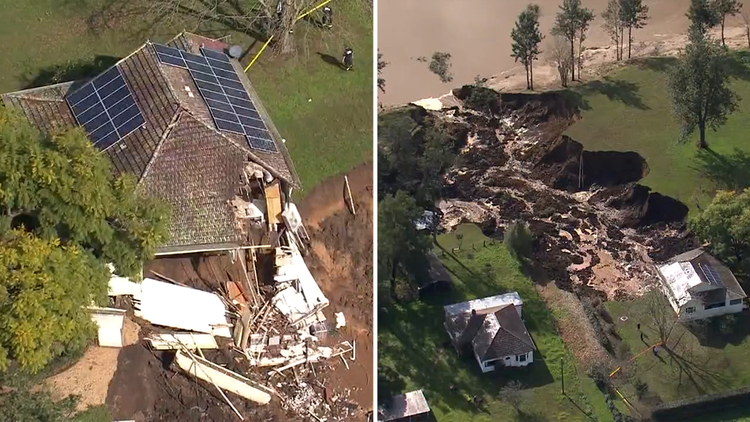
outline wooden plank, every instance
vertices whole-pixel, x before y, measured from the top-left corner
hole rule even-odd
[[[282,210],[280,185],[277,181],[271,184],[266,186],[265,189],[266,206],[270,231],[274,231],[274,225],[283,223],[281,214]]]

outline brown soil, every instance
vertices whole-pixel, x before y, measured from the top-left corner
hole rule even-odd
[[[340,358],[315,365],[315,376],[309,370],[301,379],[307,388],[290,388],[288,379],[265,380],[265,376],[252,371],[249,376],[274,388],[280,388],[289,401],[303,400],[308,391],[325,398],[333,410],[329,420],[364,421],[366,412],[372,408],[373,331],[372,298],[372,164],[364,164],[347,173],[357,213],[355,217],[347,210],[344,200],[343,175],[333,177],[311,191],[298,205],[311,237],[312,247],[307,260],[312,274],[332,304],[323,311],[330,322],[335,320],[334,313],[343,311],[348,325],[338,331],[334,343],[346,340],[356,342],[356,361],[347,360],[349,371]],[[169,353],[153,353],[141,345],[122,348],[114,377],[110,383],[106,401],[114,418],[156,421],[230,421],[238,418],[212,387],[169,368]],[[148,264],[145,272],[148,277],[154,272],[202,290],[216,290],[220,281],[237,280],[241,277],[240,266],[232,263],[229,255],[159,259]],[[294,421],[311,420],[305,411],[288,412],[276,396],[268,406],[257,406],[239,397],[230,397],[233,403],[248,421]],[[237,353],[230,351],[214,351],[208,359],[239,372],[248,371],[237,360]],[[153,329],[144,323],[144,333]]]
[[[305,223],[309,230],[312,243],[311,252],[307,259],[310,270],[331,303],[324,313],[333,320],[333,313],[343,312],[346,318],[346,326],[339,330],[341,339],[356,340],[356,362],[348,361],[348,371],[341,362],[336,362],[336,371],[329,372],[331,389],[340,390],[363,409],[368,410],[372,409],[373,381],[373,261],[373,195],[372,162],[360,166],[347,173],[357,215],[352,215],[344,203],[344,186],[343,175],[332,178],[316,188],[300,203],[300,211],[305,217]],[[350,420],[366,420],[363,413]]]
[[[55,399],[61,399],[71,394],[81,396],[78,406],[80,411],[89,406],[103,405],[107,396],[108,386],[116,371],[120,349],[116,348],[90,347],[84,354],[82,358],[71,367],[60,373],[47,379],[45,383],[49,388]]]

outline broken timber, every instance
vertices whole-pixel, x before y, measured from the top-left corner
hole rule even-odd
[[[184,351],[178,351],[175,356],[175,363],[182,369],[188,373],[200,379],[214,384],[221,389],[229,391],[239,396],[260,404],[266,405],[270,402],[273,390],[256,383],[240,375],[197,356],[191,355]]]

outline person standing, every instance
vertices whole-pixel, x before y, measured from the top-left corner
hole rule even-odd
[[[332,18],[333,13],[332,9],[329,5],[325,5],[322,9],[323,14],[322,21],[322,27],[327,29],[331,29],[333,27]]]
[[[351,48],[347,47],[345,50],[342,60],[344,67],[344,68],[347,72],[353,68],[353,51]]]

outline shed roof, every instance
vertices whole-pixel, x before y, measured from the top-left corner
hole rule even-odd
[[[232,65],[274,139],[278,152],[268,152],[251,149],[243,136],[220,130],[216,127],[194,81],[187,70],[159,63],[151,42],[147,42],[133,53],[116,64],[131,91],[145,119],[145,124],[104,150],[117,174],[129,173],[136,176],[143,190],[165,201],[173,207],[175,219],[170,228],[170,239],[159,250],[177,250],[202,245],[236,247],[247,243],[240,228],[233,221],[233,211],[229,203],[242,185],[242,168],[248,162],[257,163],[275,176],[298,188],[300,184],[291,159],[282,139],[238,62],[231,58]],[[75,127],[77,123],[64,98],[80,86],[80,81],[59,84],[0,95],[4,103],[22,111],[32,124],[46,132]],[[201,46],[222,50],[228,46],[220,41],[184,32],[167,44],[198,55]]]
[[[392,403],[389,409],[384,410],[384,416],[383,421],[386,422],[415,416],[425,414],[430,412],[430,408],[421,389],[392,397]]]

